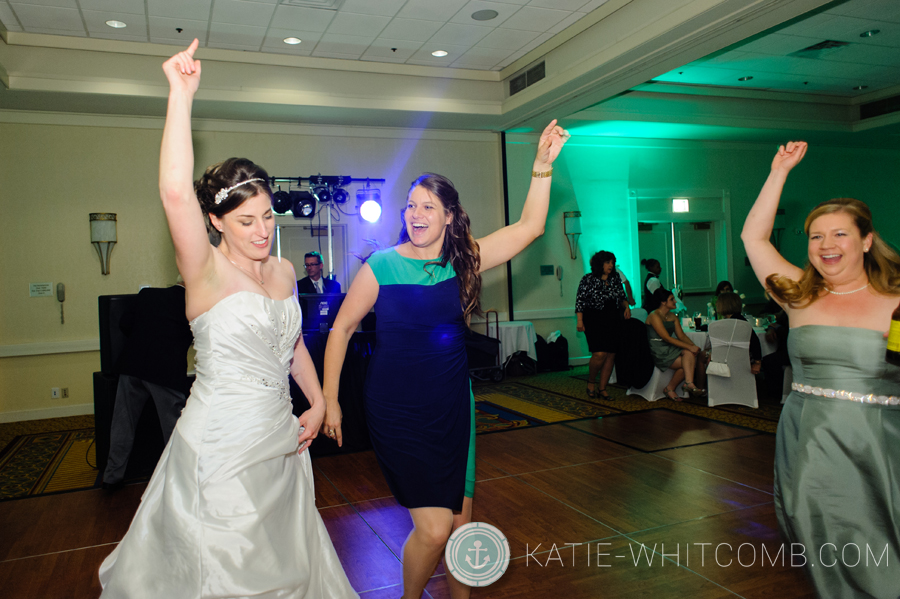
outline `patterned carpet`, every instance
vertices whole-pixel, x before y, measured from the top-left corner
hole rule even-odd
[[[744,427],[764,432],[775,433],[781,412],[781,403],[772,401],[761,401],[758,409],[735,405],[708,407],[705,399],[687,399],[681,403],[666,399],[649,402],[638,396],[626,395],[626,389],[612,384],[606,389],[614,401],[589,400],[586,395],[587,365],[573,368],[567,372],[548,373],[516,380],[529,386],[577,398],[620,412],[628,412],[664,408],[694,415],[725,423]]]
[[[473,389],[476,403],[476,433],[481,433],[553,423],[591,417],[601,417],[614,412],[591,402],[566,396],[529,386],[520,382],[507,382],[503,383],[478,386]],[[535,377],[524,377],[518,381],[530,380]]]
[[[17,436],[10,442],[0,455],[0,501],[4,500],[93,487],[98,473],[93,466],[96,462],[93,428],[79,430],[42,432]]]

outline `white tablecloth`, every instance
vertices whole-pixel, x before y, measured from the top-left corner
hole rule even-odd
[[[499,337],[501,345],[501,363],[505,363],[507,358],[517,351],[526,351],[528,356],[536,361],[537,357],[535,347],[535,343],[537,338],[533,324],[527,321],[515,321],[511,322],[499,322]],[[495,327],[492,322],[489,327],[489,336],[496,337]],[[485,329],[477,330],[481,327],[476,327],[476,331],[481,332]]]

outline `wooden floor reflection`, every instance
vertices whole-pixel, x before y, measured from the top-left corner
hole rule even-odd
[[[666,410],[655,410],[483,435],[477,437],[477,477],[474,519],[496,525],[508,538],[513,558],[505,575],[491,586],[473,590],[472,598],[614,598],[814,597],[800,569],[761,559],[763,546],[770,556],[777,554],[779,540],[772,499],[773,436]],[[6,599],[96,598],[101,594],[96,569],[126,531],[144,487],[135,484],[113,493],[93,490],[0,503],[0,590]],[[401,595],[401,546],[412,525],[407,512],[394,501],[371,452],[314,459],[317,504],[352,584],[364,599],[396,598]],[[449,598],[444,571],[440,566],[427,587],[425,598]]]

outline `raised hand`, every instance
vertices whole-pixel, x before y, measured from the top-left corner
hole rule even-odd
[[[187,49],[169,58],[163,65],[163,70],[169,82],[171,91],[183,91],[193,95],[199,87],[201,72],[201,64],[199,60],[194,60],[193,56],[199,45],[199,41],[195,38]]]
[[[542,133],[539,142],[535,163],[549,167],[558,156],[563,146],[570,136],[563,128],[557,125],[557,120],[555,119],[548,124]]]
[[[792,141],[784,145],[780,146],[772,162],[772,171],[780,170],[786,174],[802,160],[808,147],[808,143],[801,141],[796,142]]]

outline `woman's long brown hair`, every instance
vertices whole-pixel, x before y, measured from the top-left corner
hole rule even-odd
[[[864,253],[864,265],[869,283],[877,293],[892,295],[900,295],[900,256],[880,236],[873,228],[871,211],[865,203],[851,198],[838,198],[823,202],[814,208],[807,217],[804,226],[804,230],[808,238],[811,223],[822,215],[842,212],[851,216],[863,239],[872,232],[873,242],[868,252]],[[779,302],[792,308],[807,307],[818,299],[827,287],[823,277],[808,261],[798,282],[785,276],[774,273],[766,277],[766,291]]]

